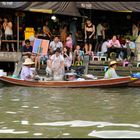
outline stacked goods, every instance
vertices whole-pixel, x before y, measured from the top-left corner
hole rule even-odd
[[[30,39],[30,37],[34,37],[35,35],[35,33],[34,28],[27,27],[27,29],[26,27],[24,33],[25,37],[25,41],[27,39]]]

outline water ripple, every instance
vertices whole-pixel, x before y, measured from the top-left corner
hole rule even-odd
[[[25,134],[29,132],[27,131],[13,131],[16,129],[3,129],[5,130],[1,129],[0,132],[0,133],[4,133],[17,134]]]
[[[16,112],[8,111],[6,111],[6,113],[11,114],[16,114]]]
[[[140,125],[134,124],[127,124],[123,123],[125,124],[120,123],[122,124],[116,123],[104,122],[100,122],[86,121],[77,120],[73,121],[69,121],[65,122],[67,121],[58,122],[44,123],[34,123],[34,125],[45,126],[63,126],[70,125],[72,127],[84,127],[95,126],[99,127],[112,126],[127,126],[136,127],[140,127]]]

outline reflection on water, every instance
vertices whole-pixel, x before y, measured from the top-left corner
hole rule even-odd
[[[108,89],[88,88],[53,88],[46,89],[44,88],[32,88],[18,87],[0,87],[0,112],[1,110],[0,119],[0,138],[6,138],[10,137],[15,138],[32,138],[30,137],[58,138],[62,137],[63,138],[86,138],[99,137],[104,138],[121,137],[140,137],[139,130],[140,132],[140,119],[139,121],[140,112],[139,108],[140,104],[140,88],[112,88]]]
[[[115,130],[116,131],[112,130],[114,131],[111,130],[107,131],[93,131],[89,134],[87,135],[101,138],[140,138],[140,132],[136,131],[132,131],[122,130],[117,130],[119,131]]]

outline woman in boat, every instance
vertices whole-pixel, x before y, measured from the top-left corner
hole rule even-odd
[[[117,66],[117,62],[115,61],[111,61],[109,65],[109,68],[106,72],[104,78],[107,79],[114,78],[118,78],[119,77],[116,72],[117,71],[115,71]]]
[[[50,59],[51,59],[51,65],[52,71],[54,78],[57,77],[61,77],[61,79],[64,75],[64,58],[62,54],[61,53],[60,47],[59,49],[58,47],[55,51],[55,54],[52,55]]]
[[[34,63],[32,60],[33,59],[27,58],[26,58],[24,63],[23,64],[20,76],[21,81],[22,80],[33,80],[35,76],[35,72],[34,74],[31,68]]]

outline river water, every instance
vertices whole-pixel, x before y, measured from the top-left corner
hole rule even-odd
[[[51,88],[47,89],[43,88],[36,88],[15,86],[11,87],[2,86],[0,89],[0,138],[136,138],[136,137],[140,138],[140,88],[111,88],[107,89],[89,88]]]

